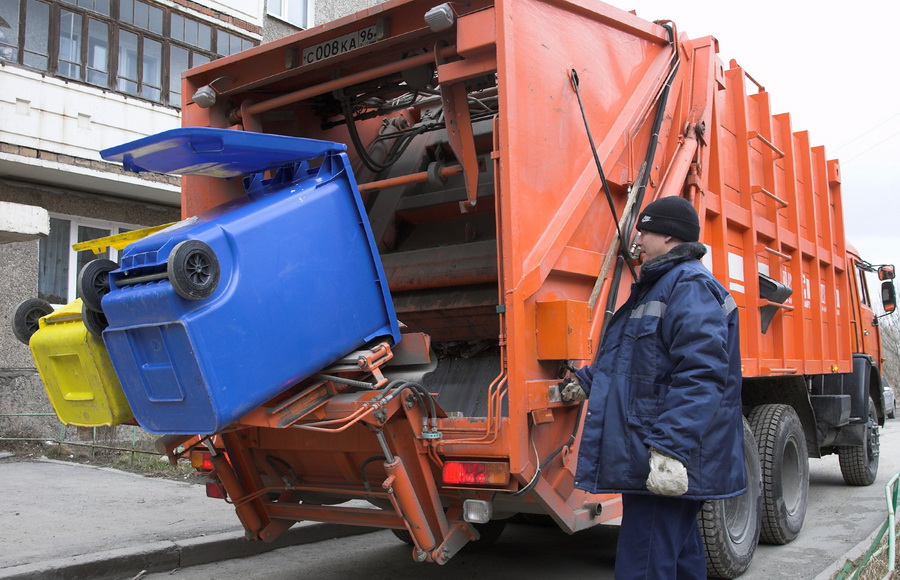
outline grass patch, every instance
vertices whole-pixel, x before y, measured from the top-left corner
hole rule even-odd
[[[36,442],[18,442],[2,446],[7,450],[14,452],[18,458],[33,460],[43,456],[51,459],[116,469],[149,477],[161,478],[192,483],[206,483],[207,476],[198,472],[191,467],[187,459],[180,459],[175,466],[170,464],[167,458],[155,452],[146,452],[117,449],[107,449],[75,444],[68,442]]]
[[[849,580],[859,570],[858,580],[881,580],[887,576],[889,565],[889,558],[888,539],[884,536],[875,549],[873,555],[864,563],[865,555],[855,561],[844,566],[842,570],[832,576],[832,580],[840,578],[844,580]],[[894,569],[896,572],[897,566],[896,542],[895,545],[895,558]],[[897,537],[895,529],[895,538]]]

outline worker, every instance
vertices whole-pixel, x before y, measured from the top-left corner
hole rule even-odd
[[[745,489],[738,313],[733,298],[700,261],[707,249],[699,240],[699,217],[690,202],[680,197],[663,197],[649,204],[638,217],[639,248],[643,261],[629,298],[611,319],[594,363],[579,369],[561,388],[564,402],[588,400],[574,486],[591,493],[622,493],[623,512],[616,555],[615,579],[706,579],[705,551],[696,517],[705,502],[740,495]]]

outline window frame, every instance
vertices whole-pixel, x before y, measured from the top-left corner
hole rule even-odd
[[[69,239],[66,245],[68,249],[66,264],[68,268],[66,280],[66,304],[70,303],[76,299],[77,295],[78,256],[86,252],[90,254],[91,259],[98,259],[104,256],[94,254],[89,250],[78,252],[72,250],[72,245],[79,243],[78,236],[80,227],[85,227],[110,230],[110,235],[146,228],[147,226],[129,223],[50,212],[48,217],[60,220],[66,220],[69,224]],[[118,263],[120,252],[110,246],[107,250],[107,258]],[[55,308],[64,305],[52,303]],[[44,265],[39,263],[39,273]],[[41,285],[39,280],[38,284],[40,292]]]
[[[232,54],[230,41],[228,47],[218,47],[219,39],[237,37],[242,50],[259,44],[259,39],[243,35],[235,30],[166,5],[147,0],[130,0],[135,4],[140,3],[162,12],[162,35],[150,30],[153,20],[148,21],[148,27],[122,20],[120,12],[120,0],[109,0],[109,15],[81,6],[79,0],[15,0],[15,9],[18,15],[17,42],[14,59],[3,61],[4,65],[19,66],[63,79],[67,82],[74,82],[161,105],[181,109],[181,100],[181,86],[173,87],[174,78],[180,79],[183,70],[172,70],[172,47],[188,51],[189,68]],[[119,89],[119,69],[120,39],[123,32],[137,35],[137,90],[133,92]],[[47,9],[47,29],[46,54],[26,50],[29,10],[37,2]],[[61,58],[63,12],[75,14],[80,20],[77,54],[78,63]],[[97,60],[91,60],[91,22],[105,24],[107,37],[105,83],[94,82],[103,71],[92,66]],[[208,49],[204,48],[205,43],[192,44],[189,40],[178,40],[172,36],[172,15],[182,18],[185,25],[209,31]],[[146,82],[145,73],[146,46],[149,41],[161,44],[158,58],[159,86]],[[61,71],[71,72],[69,67],[78,68],[77,79]],[[33,61],[46,59],[46,66],[36,66]],[[147,96],[148,91],[159,94]]]
[[[305,16],[302,20],[294,18],[290,13],[290,4],[292,0],[267,0],[266,5],[266,11],[267,15],[287,23],[305,30],[313,27],[315,18],[315,0],[293,0],[296,2],[301,2],[306,5]],[[273,5],[278,5],[280,8],[278,13],[272,11]]]

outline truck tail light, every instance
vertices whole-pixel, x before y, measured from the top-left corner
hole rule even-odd
[[[206,490],[206,494],[208,498],[223,499],[227,499],[227,493],[223,484],[219,482],[207,482],[205,486]]]
[[[207,451],[195,450],[190,452],[190,458],[191,466],[202,472],[208,472],[213,470],[213,467],[211,459],[211,453]]]
[[[509,467],[507,463],[501,462],[483,462],[449,461],[444,463],[443,470],[443,482],[447,484],[464,485],[506,485],[509,481]]]

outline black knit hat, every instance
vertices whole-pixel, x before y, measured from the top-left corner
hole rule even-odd
[[[681,197],[672,196],[660,198],[652,202],[641,212],[635,228],[640,231],[648,231],[672,236],[686,242],[695,242],[699,240],[700,227],[698,214],[690,202]]]

